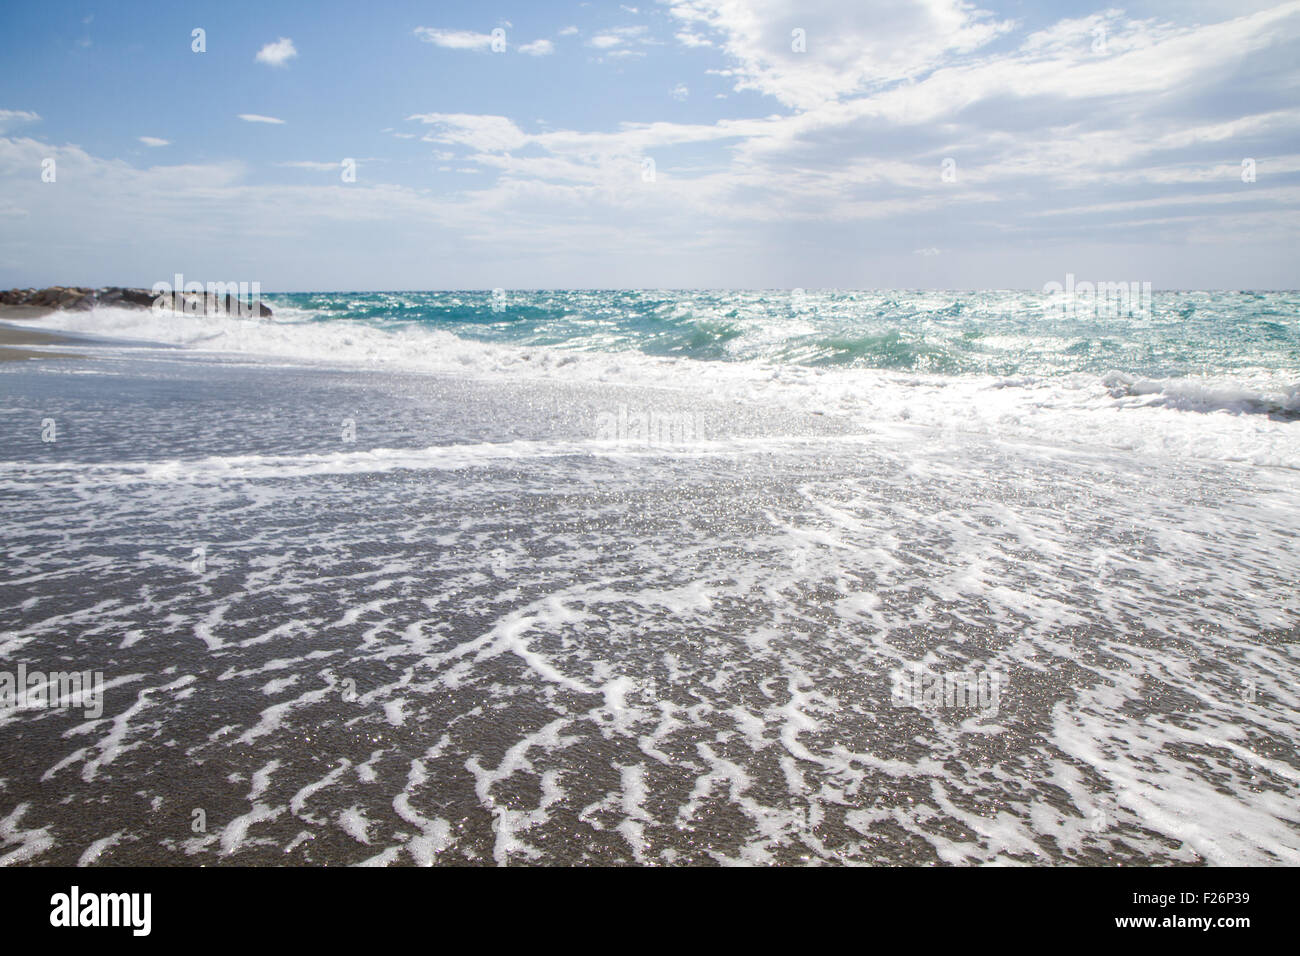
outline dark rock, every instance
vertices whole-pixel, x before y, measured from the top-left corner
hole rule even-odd
[[[223,300],[200,294],[157,294],[150,290],[120,287],[108,287],[97,290],[78,287],[53,286],[45,289],[15,289],[0,291],[0,305],[23,305],[82,311],[92,310],[96,305],[121,307],[152,308],[157,301],[163,309],[195,315],[224,313],[235,314],[248,314],[249,303],[241,303],[237,296],[226,295]],[[258,301],[258,315],[263,318],[272,316],[272,309]]]
[[[116,293],[116,298],[129,304],[147,308],[152,307],[157,295],[151,291],[139,289],[117,288],[111,288],[103,291]]]

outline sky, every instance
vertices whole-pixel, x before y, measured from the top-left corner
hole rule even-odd
[[[0,286],[151,285],[180,273],[189,281],[256,281],[270,291],[492,288],[1038,288],[1064,280],[1151,282],[1155,288],[1300,288],[1300,1],[1151,0],[1123,5],[942,0],[669,0],[665,2],[176,2],[0,3]]]

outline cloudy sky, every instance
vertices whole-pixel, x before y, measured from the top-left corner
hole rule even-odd
[[[223,2],[44,2],[0,4],[0,285],[151,284],[181,272],[195,281],[261,281],[263,290],[627,287],[1039,288],[1070,273],[1092,281],[1150,281],[1158,288],[1298,288],[1300,279],[1300,2],[1153,0],[1121,6],[1011,0],[670,0],[666,2]]]

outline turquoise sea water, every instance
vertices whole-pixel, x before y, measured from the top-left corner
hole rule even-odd
[[[1148,310],[1089,309],[1084,301],[1067,316],[1044,294],[1012,291],[953,292],[777,291],[490,291],[473,292],[302,293],[266,296],[280,318],[324,323],[345,320],[397,331],[442,330],[461,338],[492,343],[640,353],[712,361],[872,368],[952,374],[1009,375],[1115,371],[1156,378],[1264,372],[1300,378],[1300,292],[1154,292]]]

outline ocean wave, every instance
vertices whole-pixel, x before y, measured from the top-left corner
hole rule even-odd
[[[1043,295],[1021,292],[663,291],[498,291],[490,292],[424,292],[284,295],[270,299],[278,314],[313,321],[347,320],[381,327],[449,331],[461,338],[494,343],[642,353],[716,361],[994,375],[1121,371],[1150,378],[1178,377],[1206,370],[1227,372],[1244,368],[1293,369],[1300,344],[1300,297],[1293,293],[1157,293],[1147,313],[1106,315],[1062,315],[1048,309]]]
[[[749,402],[807,413],[842,416],[865,427],[885,421],[1021,439],[1094,445],[1153,455],[1177,455],[1300,469],[1300,401],[1293,368],[1244,365],[1197,376],[1139,374],[1109,366],[1100,371],[1047,369],[1031,358],[994,373],[917,368],[909,361],[846,364],[819,360],[809,353],[792,362],[770,357],[824,334],[810,318],[793,318],[788,336],[769,324],[753,335],[767,335],[766,344],[750,342],[751,358],[734,355],[737,339],[715,334],[711,348],[729,350],[730,358],[703,360],[680,350],[628,346],[618,333],[589,320],[583,335],[558,344],[536,344],[525,339],[494,340],[424,322],[328,317],[277,303],[274,319],[157,315],[147,311],[103,309],[54,313],[34,323],[38,327],[97,336],[108,341],[152,342],[197,353],[312,365],[388,369],[505,380],[548,380],[569,385],[630,386],[672,390],[720,402]],[[1000,350],[1028,356],[1045,347],[1024,329],[1017,335],[995,336]],[[901,336],[875,342],[869,347],[902,350],[917,348]]]
[[[1113,372],[1103,377],[1103,383],[1115,398],[1145,398],[1144,404],[1197,412],[1227,412],[1235,414],[1262,414],[1287,420],[1300,419],[1300,385],[1279,389],[1263,390],[1238,385],[1208,382],[1191,379],[1159,380],[1142,379],[1121,372]]]

